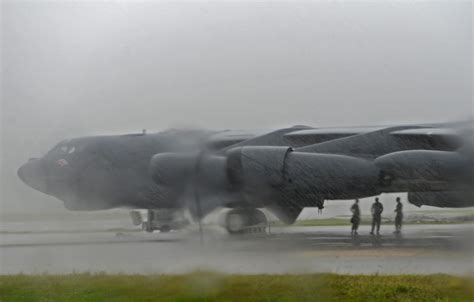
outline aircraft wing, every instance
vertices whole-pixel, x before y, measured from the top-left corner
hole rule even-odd
[[[253,139],[253,138],[261,136],[271,132],[270,130],[224,130],[226,131],[221,131],[214,134],[210,136],[206,143],[206,147],[212,150],[217,150],[225,148],[229,146]]]
[[[383,127],[376,126],[372,127],[351,127],[317,128],[306,129],[295,131],[290,132],[284,135],[292,147],[297,147],[309,145],[316,144],[336,139],[348,137],[361,134],[367,133],[385,128]]]
[[[320,128],[313,128],[306,126],[295,126],[271,131],[269,130],[252,130],[230,131],[223,131],[213,135],[208,140],[207,145],[211,150],[227,149],[246,146],[288,146],[295,148],[347,137],[366,133],[385,128],[380,126],[368,127],[342,127]]]
[[[382,128],[374,131],[332,140],[321,143],[305,146],[295,150],[301,152],[343,154],[352,156],[368,158],[374,158],[389,153],[407,150],[431,150],[452,151],[458,148],[462,145],[462,140],[461,136],[456,129],[442,128],[433,128],[411,125]]]
[[[212,135],[205,144],[210,150],[220,150],[246,146],[288,146],[294,148],[300,148],[304,152],[325,152],[323,150],[329,150],[326,152],[342,154],[353,153],[347,144],[352,145],[363,145],[367,140],[371,140],[375,137],[382,137],[393,144],[397,142],[391,149],[401,150],[405,147],[419,149],[438,149],[443,150],[456,148],[461,144],[460,135],[457,129],[440,127],[441,125],[410,125],[393,127],[381,126],[338,127],[314,128],[306,126],[296,126],[275,130],[240,130],[222,131]],[[362,153],[382,154],[391,150],[384,151],[379,148],[378,152],[367,150]],[[323,143],[327,145],[318,145]]]

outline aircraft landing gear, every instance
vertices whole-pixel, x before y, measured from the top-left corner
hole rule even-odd
[[[143,230],[150,233],[156,230],[160,231],[161,233],[165,233],[169,232],[173,230],[181,229],[189,224],[188,220],[186,219],[181,211],[173,209],[150,209],[146,211],[146,215],[142,215],[139,211],[135,210],[130,212],[130,215],[132,219],[132,223],[137,226],[141,226]]]
[[[262,211],[255,209],[234,209],[226,213],[225,220],[225,227],[230,234],[265,233],[267,225],[267,220],[265,215]]]

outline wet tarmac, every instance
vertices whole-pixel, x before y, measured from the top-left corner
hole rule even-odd
[[[234,273],[297,273],[326,272],[360,274],[421,274],[444,273],[464,275],[474,273],[474,224],[446,225],[405,225],[402,235],[392,234],[392,226],[384,226],[381,236],[369,236],[367,226],[362,226],[358,236],[351,238],[349,229],[345,226],[311,227],[273,227],[267,235],[230,236],[218,226],[205,226],[202,241],[196,228],[164,234],[156,233],[149,234],[126,229],[113,229],[113,223],[99,224],[94,223],[53,225],[36,221],[33,225],[2,223],[0,233],[0,274],[34,273],[108,272],[113,273],[181,273],[200,269]]]

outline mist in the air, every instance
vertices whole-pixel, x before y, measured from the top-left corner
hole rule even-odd
[[[30,158],[42,156],[61,140],[92,135],[154,132],[172,128],[216,130],[235,129],[268,130],[297,125],[324,127],[436,123],[473,118],[472,1],[234,1],[81,1],[5,0],[1,2],[0,197],[0,274],[93,272],[120,273],[179,273],[201,268],[236,273],[324,272],[366,274],[392,273],[415,274],[451,274],[472,273],[472,225],[461,219],[473,217],[472,209],[441,210],[424,206],[420,209],[408,203],[406,193],[380,195],[384,208],[381,238],[369,235],[372,197],[360,200],[362,225],[359,230],[362,244],[348,232],[352,201],[326,201],[322,214],[315,208],[304,208],[298,219],[344,222],[348,225],[282,228],[273,214],[268,212],[268,235],[234,239],[219,225],[218,209],[203,219],[203,232],[194,224],[176,232],[146,234],[139,224],[133,226],[127,209],[75,212],[66,210],[62,201],[34,190],[20,181],[17,169]],[[405,214],[404,238],[394,235],[395,199],[398,195],[402,198]],[[218,287],[218,284],[202,285],[207,279],[200,278],[198,286]],[[183,146],[190,142],[176,140],[176,145]]]
[[[112,1],[108,2],[48,1],[2,1],[1,29],[2,70],[1,101],[1,212],[63,211],[62,202],[34,191],[21,183],[16,174],[18,167],[31,157],[39,157],[64,138],[102,134],[153,131],[174,127],[196,127],[210,129],[269,129],[297,124],[316,126],[341,126],[433,122],[461,119],[472,115],[472,2],[325,2],[172,2]]]

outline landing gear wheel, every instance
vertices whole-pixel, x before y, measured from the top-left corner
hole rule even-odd
[[[243,211],[235,210],[233,210],[226,214],[226,227],[227,231],[231,234],[237,234],[242,232],[245,227],[247,223],[247,219],[248,219]]]
[[[266,229],[267,225],[267,220],[265,215],[262,211],[255,209],[233,209],[226,214],[225,222],[225,226],[229,234],[259,233],[264,233]]]

